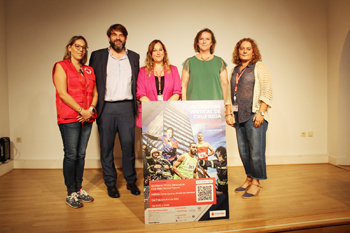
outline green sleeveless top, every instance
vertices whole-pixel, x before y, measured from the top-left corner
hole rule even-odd
[[[212,60],[204,61],[199,59],[195,56],[187,59],[183,64],[185,70],[190,74],[189,81],[187,88],[187,100],[223,100],[223,94],[221,85],[220,74],[222,71],[226,69],[227,64],[220,57],[214,56]]]
[[[187,152],[185,155],[185,159],[177,168],[180,173],[184,176],[190,179],[193,179],[194,177],[194,172],[193,172],[195,169],[197,164],[197,160],[195,157],[191,157]],[[182,179],[176,173],[174,176],[174,179]]]

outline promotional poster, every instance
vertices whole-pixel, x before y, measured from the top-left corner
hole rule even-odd
[[[151,224],[200,221],[229,218],[226,141],[224,106],[223,100],[214,100],[212,101],[155,101],[142,103],[142,143],[144,174],[144,190],[145,224]]]

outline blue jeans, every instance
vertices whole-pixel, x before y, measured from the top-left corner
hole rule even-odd
[[[85,164],[85,156],[86,150],[92,127],[92,123],[84,123],[84,125],[78,122],[73,123],[59,124],[59,128],[60,130],[63,143],[64,156],[63,165],[63,173],[66,187],[69,196],[72,192],[76,192],[80,190],[82,186],[84,166]]]
[[[266,170],[265,149],[266,151],[266,133],[268,126],[268,122],[264,120],[264,122],[259,128],[255,128],[252,120],[255,115],[255,113],[249,120],[243,123],[236,123],[236,133],[238,145],[239,153],[243,164],[245,169],[246,175],[259,180],[267,179]]]

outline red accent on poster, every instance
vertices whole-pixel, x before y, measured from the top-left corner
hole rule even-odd
[[[171,180],[160,180],[150,181],[149,185],[150,203],[150,208],[169,207],[186,206],[195,205],[199,205],[216,204],[216,189],[215,178],[203,178],[201,179],[193,179]]]

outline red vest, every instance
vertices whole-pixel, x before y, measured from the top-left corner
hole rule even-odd
[[[94,72],[92,67],[87,66],[83,65],[82,68],[84,75],[84,77],[78,72],[72,63],[68,60],[64,60],[58,62],[61,65],[65,72],[67,77],[67,91],[70,96],[84,109],[88,109],[92,102],[93,91],[96,83]],[[78,113],[63,102],[56,89],[56,98],[57,118],[58,124],[77,122]],[[52,76],[54,80],[54,73],[57,62],[53,68]],[[97,115],[95,114],[89,122],[93,122]]]

